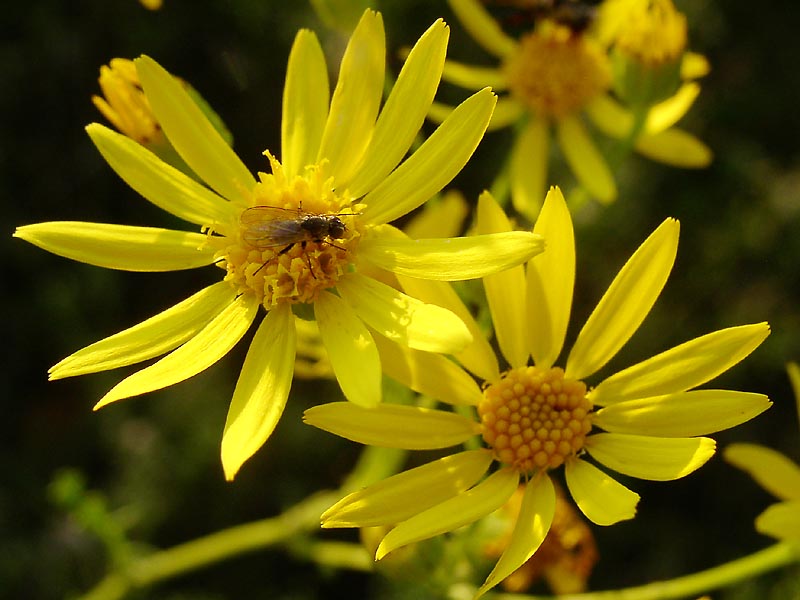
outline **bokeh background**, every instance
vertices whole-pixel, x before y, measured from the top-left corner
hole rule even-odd
[[[183,225],[137,196],[106,165],[82,128],[99,117],[89,99],[97,91],[98,68],[113,58],[148,54],[193,84],[218,111],[234,134],[236,151],[253,170],[266,169],[263,149],[279,150],[281,93],[289,48],[298,27],[316,29],[330,58],[340,56],[344,38],[324,28],[307,3],[266,0],[167,0],[160,12],[147,11],[136,0],[34,0],[7,3],[0,18],[0,177],[3,272],[2,416],[0,423],[0,598],[68,598],[89,590],[104,575],[108,558],[98,538],[85,532],[53,496],[51,484],[66,468],[80,474],[136,547],[167,547],[229,526],[277,514],[314,491],[337,487],[358,456],[355,446],[301,424],[301,412],[310,405],[340,399],[336,386],[323,380],[297,383],[276,433],[231,484],[224,482],[217,451],[227,408],[247,339],[217,366],[183,384],[92,412],[93,403],[125,374],[113,372],[48,383],[46,369],[75,350],[159,312],[219,277],[213,268],[170,274],[136,274],[110,271],[68,261],[11,238],[15,226],[50,220],[81,220],[170,227]],[[760,441],[800,460],[800,428],[784,364],[800,358],[800,50],[800,10],[791,0],[678,3],[690,18],[692,48],[706,54],[713,65],[697,104],[681,125],[706,141],[715,151],[714,165],[703,171],[681,171],[632,157],[618,174],[621,197],[612,207],[583,214],[578,223],[578,276],[574,324],[582,322],[628,255],[668,215],[682,223],[678,261],[663,295],[639,332],[607,369],[619,368],[698,335],[730,325],[769,320],[773,334],[750,358],[714,382],[714,386],[768,393],[775,407],[749,424],[715,436],[721,448],[731,441]],[[607,529],[594,528],[602,557],[590,582],[594,589],[616,588],[689,573],[753,552],[771,542],[752,530],[752,520],[771,499],[718,456],[696,474],[673,483],[627,482],[643,496],[636,519]],[[277,548],[241,556],[139,592],[131,597],[169,599],[403,597],[376,576],[318,568]],[[396,49],[412,43],[439,16],[451,23],[450,57],[492,64],[465,35],[443,1],[382,1],[392,66],[398,68]],[[473,200],[493,179],[509,134],[489,134],[456,184]],[[725,599],[800,597],[791,568],[716,594]],[[457,98],[457,90],[442,88],[443,97]],[[351,531],[329,538],[356,539]]]

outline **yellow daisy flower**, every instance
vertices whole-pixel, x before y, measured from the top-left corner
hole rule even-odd
[[[447,448],[481,435],[484,448],[462,451],[397,475],[345,497],[322,515],[322,527],[355,527],[395,525],[377,549],[376,560],[398,548],[472,523],[505,503],[522,480],[526,488],[517,523],[506,550],[480,589],[478,596],[504,579],[532,556],[551,527],[556,495],[548,472],[564,464],[567,486],[578,507],[592,522],[606,526],[633,517],[639,496],[585,459],[589,458],[624,475],[651,480],[673,480],[690,474],[714,454],[715,442],[703,435],[737,425],[763,412],[771,403],[765,395],[726,390],[692,390],[738,363],[766,338],[770,330],[766,322],[730,328],[699,337],[611,375],[592,388],[583,381],[604,366],[637,330],[662,290],[676,257],[679,226],[675,219],[666,219],[645,241],[622,268],[580,332],[562,367],[553,366],[561,352],[570,315],[575,274],[575,252],[572,222],[561,192],[550,190],[534,230],[548,239],[548,250],[528,263],[483,279],[499,347],[510,368],[501,374],[495,361],[486,361],[482,370],[489,373],[482,390],[461,368],[442,357],[403,349],[404,369],[387,364],[387,373],[416,390],[462,408],[459,412],[384,404],[370,409],[346,403],[324,404],[305,411],[305,422],[363,444],[421,450]],[[509,230],[509,221],[489,194],[482,195],[478,209],[478,233]],[[464,416],[470,406],[477,408],[477,419]]]
[[[449,0],[449,4],[467,31],[482,47],[501,61],[497,67],[479,67],[448,60],[443,75],[445,80],[470,90],[490,85],[497,91],[508,92],[500,98],[489,129],[497,129],[512,125],[520,125],[509,161],[511,196],[516,210],[532,219],[537,215],[548,183],[548,164],[552,130],[568,165],[583,187],[600,202],[609,202],[615,199],[618,190],[611,169],[593,142],[581,116],[585,114],[606,135],[626,140],[636,126],[634,115],[610,95],[613,80],[611,63],[604,44],[590,33],[576,33],[567,26],[545,19],[518,40],[508,36],[477,0]],[[705,145],[690,134],[672,127],[689,109],[699,93],[699,86],[692,81],[681,87],[675,95],[652,107],[633,145],[636,151],[655,160],[682,167],[704,167],[710,162],[711,154]],[[449,114],[450,107],[434,103],[430,116],[437,121]]]
[[[44,223],[20,227],[14,235],[56,254],[98,266],[135,271],[168,271],[213,265],[224,270],[223,280],[143,322],[68,356],[49,371],[51,380],[130,365],[168,353],[161,360],[119,382],[95,407],[176,384],[212,366],[242,338],[264,306],[268,313],[257,328],[235,389],[222,438],[222,465],[229,480],[270,435],[287,401],[295,359],[295,313],[316,319],[335,374],[347,399],[368,407],[380,402],[381,366],[372,331],[405,346],[433,352],[455,352],[468,344],[472,336],[459,317],[445,309],[418,301],[362,273],[359,266],[369,264],[422,279],[453,280],[478,277],[523,262],[543,249],[540,236],[527,232],[470,238],[400,240],[388,222],[418,207],[450,181],[469,159],[483,134],[496,100],[487,88],[470,97],[409,157],[403,160],[424,119],[439,82],[449,31],[442,21],[435,22],[416,44],[381,111],[386,43],[381,15],[367,10],[353,34],[342,60],[339,79],[330,101],[326,61],[314,33],[299,31],[290,54],[283,100],[282,163],[267,152],[272,172],[255,178],[225,142],[179,83],[152,59],[143,57],[135,61],[145,94],[169,141],[208,188],[161,161],[134,141],[95,123],[86,130],[114,171],[150,202],[203,229],[204,233],[81,222]]]
[[[755,520],[756,530],[764,534],[781,540],[800,541],[800,466],[783,454],[767,447],[755,444],[738,443],[727,446],[723,453],[725,460],[748,473],[760,486],[780,500],[763,511]],[[799,415],[800,413],[800,367],[795,363],[790,363],[787,367],[794,393]]]

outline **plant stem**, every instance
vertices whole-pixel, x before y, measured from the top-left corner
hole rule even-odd
[[[613,590],[555,596],[539,596],[501,593],[488,596],[493,600],[674,600],[691,597],[696,597],[712,590],[728,586],[795,562],[800,561],[800,544],[789,542],[780,542],[767,548],[752,554],[700,572],[665,581],[658,581],[635,587]]]

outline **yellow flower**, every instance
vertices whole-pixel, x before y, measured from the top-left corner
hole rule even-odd
[[[490,85],[497,91],[507,92],[499,101],[489,129],[497,129],[516,124],[521,125],[511,152],[509,173],[512,199],[515,209],[533,219],[537,214],[548,183],[548,165],[552,128],[566,162],[583,187],[600,202],[609,202],[615,199],[617,190],[612,170],[592,140],[582,118],[583,113],[606,135],[627,140],[636,126],[634,115],[609,94],[612,84],[612,68],[604,43],[589,33],[578,33],[554,21],[542,20],[535,29],[516,40],[507,35],[477,0],[449,0],[450,6],[473,38],[502,63],[494,68],[473,66],[448,60],[443,75],[444,80],[469,89]],[[711,153],[704,144],[690,134],[672,127],[689,109],[699,93],[699,86],[693,82],[684,85],[675,95],[652,107],[633,145],[638,152],[652,159],[681,167],[705,167],[710,162]],[[439,121],[449,113],[450,107],[434,104],[430,117]]]
[[[137,59],[137,70],[150,105],[170,142],[208,188],[169,166],[132,140],[95,123],[86,131],[114,170],[133,188],[155,205],[203,229],[205,233],[81,222],[44,223],[20,227],[14,235],[57,254],[98,266],[135,271],[169,271],[213,265],[224,270],[224,280],[204,289],[179,304],[139,324],[73,354],[50,369],[51,379],[102,371],[169,354],[120,382],[95,407],[169,386],[199,373],[222,358],[246,333],[263,305],[268,313],[258,326],[236,385],[223,434],[221,455],[228,480],[271,434],[287,401],[295,359],[295,313],[316,319],[335,374],[347,399],[368,407],[380,401],[381,365],[371,330],[407,347],[436,352],[455,352],[469,343],[472,334],[452,312],[414,299],[360,272],[361,263],[423,279],[453,280],[479,277],[523,262],[543,249],[540,236],[527,232],[470,238],[407,240],[386,223],[418,207],[450,181],[472,155],[491,116],[496,99],[487,88],[468,99],[411,156],[402,161],[424,119],[439,82],[449,31],[442,21],[435,22],[415,46],[381,112],[385,54],[382,16],[367,10],[353,34],[343,57],[338,83],[330,100],[327,69],[320,45],[311,31],[299,31],[290,55],[283,100],[282,163],[266,152],[273,171],[254,178],[177,81],[149,57]]]
[[[585,459],[589,457],[612,470],[633,477],[660,481],[678,479],[696,470],[714,454],[715,442],[703,435],[737,425],[768,409],[771,401],[764,395],[726,390],[692,390],[738,363],[766,339],[770,328],[764,323],[729,328],[699,337],[611,375],[592,388],[583,381],[603,367],[633,335],[657,299],[674,263],[678,239],[678,222],[667,218],[646,240],[623,267],[579,333],[563,368],[553,366],[561,352],[570,315],[575,274],[575,252],[572,222],[561,192],[550,190],[534,230],[548,239],[548,250],[528,263],[483,279],[500,351],[511,368],[501,373],[491,357],[471,370],[488,373],[482,391],[467,373],[443,357],[407,350],[385,365],[388,374],[424,394],[462,407],[458,413],[407,406],[383,405],[369,409],[346,403],[325,404],[307,410],[304,419],[310,424],[360,443],[417,450],[447,448],[481,435],[484,448],[459,452],[397,475],[345,497],[322,515],[322,527],[354,527],[396,525],[384,538],[376,553],[377,560],[398,547],[459,528],[489,514],[507,501],[521,480],[527,485],[519,517],[507,548],[479,591],[479,595],[500,582],[531,557],[546,536],[554,516],[555,495],[548,471],[564,465],[568,488],[579,509],[593,522],[605,526],[633,517],[639,496]],[[478,209],[478,233],[509,230],[508,220],[489,194],[482,195]],[[477,419],[462,415],[472,406],[477,408]]]
[[[738,443],[727,446],[723,453],[726,461],[747,472],[763,488],[781,501],[768,507],[755,520],[756,530],[766,535],[782,540],[800,541],[800,466],[783,454],[764,446],[754,444]],[[797,406],[800,414],[800,367],[795,363],[791,363],[786,367],[791,380]]]

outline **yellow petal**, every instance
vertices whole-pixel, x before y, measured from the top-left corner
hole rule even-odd
[[[487,88],[478,92],[460,104],[420,147],[361,201],[366,205],[362,218],[367,223],[376,225],[390,222],[415,209],[448,184],[469,160],[482,137],[491,118],[496,99],[494,94]]]
[[[512,202],[515,209],[532,221],[536,219],[545,197],[550,147],[550,137],[549,126],[546,120],[531,115],[531,120],[516,137],[511,152],[510,173]]]
[[[503,31],[499,24],[485,9],[481,4],[474,0],[448,0],[448,4],[470,36],[488,52],[500,58],[505,58],[517,50],[517,42]]]
[[[795,399],[796,407],[799,417],[800,415],[800,367],[797,363],[791,362],[786,365],[787,373],[789,377]]]
[[[472,342],[463,350],[453,354],[464,367],[485,381],[496,381],[499,377],[499,368],[496,354],[486,337],[463,302],[453,289],[451,285],[445,282],[427,280],[402,276],[398,276],[398,280],[406,293],[425,302],[439,306],[452,312],[458,316],[467,327],[472,337]]]
[[[724,372],[745,358],[765,340],[771,330],[766,322],[723,329],[697,338],[666,351],[615,374],[603,381],[588,394],[594,404],[605,405],[625,400],[681,392],[702,384]]]
[[[376,346],[371,334],[349,305],[339,297],[324,291],[314,303],[314,313],[319,326],[319,330],[335,375],[346,398],[352,402],[367,407],[374,406],[381,401],[381,363]]]
[[[674,95],[667,99],[653,106],[648,113],[644,130],[648,134],[654,134],[665,130],[677,123],[689,110],[700,93],[700,86],[696,83],[686,83],[680,87]]]
[[[226,420],[221,447],[221,457],[226,479],[232,480],[243,463],[261,447],[271,434],[280,419],[287,400],[291,384],[294,364],[296,339],[294,325],[294,317],[288,304],[283,304],[269,311],[256,331],[247,354],[235,389]]]
[[[442,73],[442,79],[451,84],[474,91],[481,89],[488,86],[497,91],[505,91],[507,88],[507,78],[501,70],[495,67],[484,67],[465,64],[448,58],[444,65],[444,69]]]
[[[610,433],[600,433],[589,436],[586,441],[585,447],[591,456],[600,463],[620,473],[642,479],[661,481],[675,480],[693,472],[704,464],[715,452],[715,441],[709,438],[660,438],[648,436]]]
[[[135,373],[123,380],[110,390],[95,406],[95,410],[115,401],[161,389],[185,380],[205,370],[227,354],[246,332],[254,319],[260,305],[248,296],[240,296],[228,305],[217,315],[194,337],[152,365]]]
[[[477,433],[479,426],[476,422],[454,413],[411,406],[381,404],[371,408],[365,408],[349,402],[336,402],[315,406],[305,411],[303,418],[304,422],[334,434],[365,445],[414,450],[439,449],[460,444]]]
[[[725,390],[698,390],[661,396],[616,402],[596,412],[592,423],[610,432],[639,434],[663,437],[689,437],[709,434],[733,427],[753,418],[764,411],[772,405],[768,397],[762,394]]]
[[[373,279],[353,273],[341,278],[336,287],[344,299],[368,325],[389,339],[415,349],[433,352],[452,353],[463,349],[471,340],[471,334],[462,321],[453,313],[438,306],[421,302]]]
[[[771,505],[755,519],[755,524],[756,530],[763,534],[784,540],[800,540],[800,501],[789,501]]]
[[[546,239],[547,251],[529,261],[527,269],[527,302],[528,328],[527,335],[529,347],[535,365],[547,370],[554,364],[562,349],[570,316],[575,278],[575,246],[573,226],[569,210],[559,188],[553,187],[548,193],[533,231]]]
[[[213,248],[203,248],[207,241],[207,236],[203,234],[157,228],[128,226],[98,223],[63,221],[33,224],[17,228],[13,235],[54,254],[81,262],[107,268],[143,272],[159,272],[189,269],[212,264],[215,260]]]
[[[506,231],[501,233],[464,237],[419,239],[397,238],[375,235],[365,236],[359,246],[359,255],[378,267],[401,275],[443,281],[454,281],[478,278],[504,271],[529,259],[544,250],[544,241],[541,237],[525,231]]]
[[[510,126],[519,122],[525,117],[527,112],[523,104],[507,96],[499,97],[490,122],[487,131],[495,131]]]
[[[605,526],[614,524],[621,521],[632,519],[635,515],[637,506],[640,496],[615,480],[596,467],[580,459],[571,459],[565,463],[565,475],[568,488],[577,505],[588,519],[596,524]]]
[[[177,217],[198,225],[212,225],[229,223],[233,215],[230,203],[175,168],[167,164],[141,145],[124,135],[115,132],[101,125],[94,123],[85,128],[97,148],[114,171],[132,188],[153,204]]]
[[[636,139],[635,148],[639,153],[653,160],[673,166],[684,168],[705,168],[712,162],[712,152],[706,145],[694,136],[682,130],[671,128],[659,133],[650,135],[643,135]]]
[[[472,523],[496,510],[508,500],[518,486],[519,476],[515,470],[505,468],[491,475],[485,480],[469,490],[442,502],[402,522],[384,537],[376,552],[376,561],[392,551],[408,544],[433,537],[456,529],[462,526]]]
[[[49,379],[53,380],[112,369],[137,363],[171,351],[193,337],[234,300],[235,290],[226,282],[219,282],[200,291],[176,305],[130,328],[88,346],[65,358],[49,370]]]
[[[415,239],[426,238],[445,238],[457,236],[463,229],[463,224],[469,210],[469,206],[461,192],[454,190],[446,190],[436,202],[431,201],[425,204],[424,209],[414,214],[404,226],[403,230],[409,238]]]
[[[549,477],[544,473],[527,483],[517,519],[508,544],[497,563],[475,595],[476,599],[509,576],[533,556],[544,540],[551,526],[555,512],[556,496],[553,485]]]
[[[527,364],[529,352],[526,338],[526,322],[525,271],[520,264],[483,278],[483,283],[497,341],[503,355],[512,367],[517,368]],[[511,224],[502,209],[488,191],[480,195],[477,209],[476,230],[480,237],[493,234],[497,235],[511,230]]]
[[[441,401],[456,405],[477,405],[483,398],[482,392],[473,378],[455,363],[441,355],[411,349],[397,344],[381,336],[376,336],[375,341],[380,353],[382,369],[389,376],[415,391]]]
[[[368,144],[373,131],[383,91],[386,54],[383,22],[380,14],[367,9],[351,37],[341,61],[338,80],[334,91],[317,158],[317,162],[327,159],[330,163],[336,186],[343,188],[347,186]]]
[[[616,199],[617,190],[613,175],[607,163],[595,145],[584,125],[577,116],[567,116],[557,122],[556,133],[561,150],[571,170],[584,188],[601,203],[609,203]]]
[[[368,147],[352,181],[348,186],[349,193],[354,197],[360,197],[373,189],[397,166],[411,146],[424,121],[439,84],[444,63],[450,30],[440,18],[424,33],[409,54],[378,118]]]
[[[395,524],[461,493],[475,484],[487,470],[492,461],[491,453],[485,450],[473,450],[454,454],[398,474],[346,496],[323,513],[321,519],[323,528],[364,527]]]
[[[315,34],[309,30],[301,29],[296,36],[289,57],[283,95],[281,129],[282,165],[288,180],[302,173],[305,166],[314,163],[318,153],[323,132],[328,115],[330,92],[327,68],[324,55]]]
[[[705,76],[710,72],[710,64],[707,58],[701,54],[693,52],[685,52],[682,59],[680,75],[682,79],[686,80],[698,78]]]
[[[793,461],[778,451],[757,444],[737,443],[724,448],[723,456],[726,461],[749,474],[761,487],[781,500],[789,500],[800,501],[800,467]]]
[[[192,169],[212,188],[228,200],[238,200],[246,204],[246,195],[256,184],[252,175],[177,80],[152,59],[145,55],[135,61],[142,85],[153,112],[174,148]]]
[[[566,372],[569,378],[582,379],[596,372],[611,359],[635,332],[649,312],[663,288],[674,264],[678,245],[679,223],[673,219],[666,219],[642,244],[622,268],[584,325],[568,357]]]

